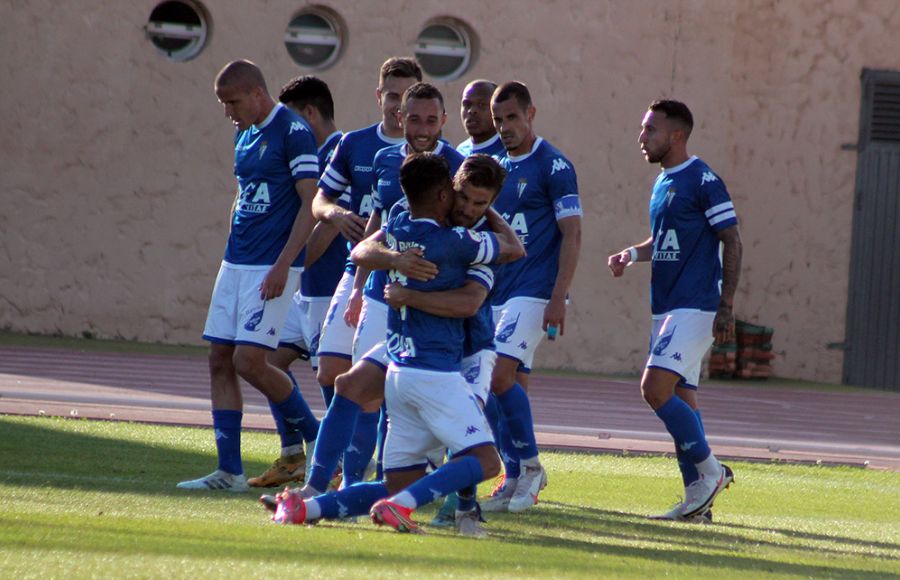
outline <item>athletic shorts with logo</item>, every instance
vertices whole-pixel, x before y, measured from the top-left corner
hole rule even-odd
[[[484,349],[470,356],[463,358],[462,363],[461,373],[473,393],[481,402],[483,407],[485,405],[490,392],[491,379],[497,356],[496,352],[488,349]]]
[[[713,323],[716,313],[690,309],[681,309],[653,316],[653,327],[650,344],[650,353],[646,364],[647,368],[662,368],[673,372],[682,377],[682,387],[694,389],[698,387],[703,356],[713,343]]]
[[[204,331],[203,338],[213,343],[235,345],[249,344],[272,350],[277,348],[285,320],[292,303],[292,296],[298,285],[302,268],[290,268],[285,290],[280,297],[265,301],[260,296],[260,288],[271,266],[238,266],[223,262],[220,267],[213,290]]]
[[[388,306],[375,300],[370,300],[364,296],[358,325],[353,340],[352,359],[353,365],[363,358],[382,359],[386,357],[386,345]]]
[[[302,348],[309,352],[312,369],[318,369],[318,361],[317,352],[322,329],[330,304],[330,298],[324,297],[303,297],[299,291],[294,294],[280,338],[279,347],[289,347],[299,352]]]
[[[345,271],[339,283],[331,300],[321,332],[318,351],[318,357],[331,356],[351,360],[353,341],[355,328],[345,322],[343,316],[346,309],[353,286],[355,274]]]
[[[385,383],[385,397],[390,418],[384,453],[384,466],[386,471],[427,467],[430,453],[439,447],[445,447],[455,456],[472,448],[493,443],[493,435],[483,413],[481,405],[459,372],[443,372],[399,366],[392,363],[388,367]]]
[[[493,315],[495,326],[495,341],[497,356],[510,358],[520,361],[520,372],[530,372],[536,350],[544,335],[543,326],[544,311],[548,301],[541,299],[525,297],[517,297],[511,299],[502,305],[493,307]]]

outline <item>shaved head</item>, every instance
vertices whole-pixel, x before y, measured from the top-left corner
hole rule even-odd
[[[239,88],[245,92],[250,92],[256,88],[261,88],[264,93],[269,93],[262,73],[258,66],[252,62],[247,60],[237,60],[229,63],[220,71],[216,77],[215,82],[215,87],[232,87]]]
[[[474,95],[486,95],[489,99],[497,87],[495,82],[485,79],[479,79],[468,83],[464,89],[463,94],[470,93]]]

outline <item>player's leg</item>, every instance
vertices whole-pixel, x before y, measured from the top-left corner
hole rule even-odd
[[[343,314],[346,308],[353,285],[354,275],[345,271],[330,302],[322,328],[318,348],[318,361],[317,380],[323,392],[325,398],[333,396],[335,379],[340,375],[348,371],[352,365],[352,345],[355,328],[347,324],[343,319]]]
[[[307,479],[307,492],[311,495],[318,495],[326,490],[341,457],[352,442],[358,420],[365,408],[378,408],[383,397],[384,367],[365,356],[361,361],[352,367],[349,372],[339,376],[336,382],[336,392],[332,402],[321,422],[319,439],[316,445],[311,470]]]
[[[542,328],[544,301],[518,298],[510,300],[502,309],[497,324],[496,342],[498,358],[492,379],[491,389],[496,397],[512,439],[513,449],[501,449],[505,457],[518,453],[520,472],[507,504],[505,497],[499,496],[493,501],[484,503],[485,510],[503,510],[504,506],[511,511],[524,511],[536,504],[539,492],[547,485],[547,475],[540,462],[530,404],[525,390],[518,381],[518,374],[529,371],[536,350],[543,336]],[[513,484],[505,481],[503,495],[508,495]]]
[[[230,268],[224,262],[219,270],[212,294],[203,336],[211,344],[208,358],[211,391],[212,415],[218,459],[218,468],[212,473],[203,477],[178,483],[177,487],[181,489],[244,491],[248,488],[241,461],[240,444],[242,413],[242,399],[236,371],[233,364],[234,343],[238,321],[237,317],[241,280],[240,272]]]
[[[662,421],[672,437],[681,461],[692,464],[698,476],[686,486],[681,513],[682,517],[689,518],[705,513],[719,492],[730,484],[733,478],[730,468],[724,466],[716,459],[709,446],[698,414],[695,410],[696,395],[691,396],[684,390],[696,390],[702,357],[712,342],[711,330],[714,313],[690,312],[671,314],[655,324],[653,345],[641,383],[642,396]],[[692,476],[691,469],[682,471],[684,481]]]

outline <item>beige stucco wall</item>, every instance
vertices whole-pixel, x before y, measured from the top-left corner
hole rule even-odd
[[[843,356],[824,345],[843,340],[856,154],[839,147],[857,140],[861,68],[892,68],[900,51],[900,10],[895,0],[794,1],[648,0],[497,2],[420,0],[372,2],[322,1],[343,16],[350,34],[342,60],[322,75],[336,95],[338,124],[347,131],[378,120],[373,94],[379,65],[386,56],[408,53],[423,23],[436,16],[455,16],[472,25],[482,48],[465,79],[437,84],[451,102],[447,136],[454,143],[463,139],[455,104],[466,78],[519,79],[529,84],[538,110],[536,130],[566,152],[577,168],[586,215],[582,257],[573,290],[566,337],[540,350],[536,365],[618,373],[636,371],[643,363],[648,327],[648,268],[632,267],[624,279],[612,280],[605,267],[607,253],[648,236],[647,199],[656,169],[643,162],[635,142],[646,103],[662,95],[686,100],[698,120],[690,150],[706,159],[728,183],[744,225],[745,267],[736,308],[739,315],[775,327],[779,375],[839,382]],[[286,54],[281,39],[286,23],[305,2],[207,0],[214,27],[206,50],[188,63],[172,63],[155,52],[141,30],[156,1],[14,1],[0,3],[0,109],[4,112],[6,136],[0,143],[0,326],[28,332],[79,334],[198,344],[210,292],[227,233],[227,215],[234,188],[231,172],[231,128],[211,91],[212,78],[224,62],[246,56],[262,65],[273,91],[299,70]]]

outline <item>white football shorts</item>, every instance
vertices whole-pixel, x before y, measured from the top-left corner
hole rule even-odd
[[[713,342],[713,323],[716,313],[690,309],[671,311],[665,314],[653,316],[653,327],[650,344],[650,351],[646,366],[669,370],[681,376],[683,387],[694,389],[698,387],[702,361],[703,357]]]
[[[479,398],[483,406],[485,405],[490,392],[491,380],[494,366],[497,358],[497,354],[494,350],[484,349],[470,356],[463,358],[462,363],[461,373],[475,396]]]
[[[388,306],[377,301],[364,297],[358,325],[353,341],[352,359],[353,365],[364,357],[375,359],[383,358],[386,353],[386,343]],[[372,352],[376,347],[380,347],[380,351]]]
[[[324,322],[330,303],[330,298],[324,297],[303,297],[299,291],[294,294],[281,335],[279,345],[297,350],[304,349],[309,352],[312,369],[318,369],[317,351]]]
[[[355,328],[344,321],[343,317],[353,287],[354,277],[353,273],[345,271],[330,302],[320,336],[318,356],[331,356],[351,360],[353,340]]]
[[[520,372],[530,372],[536,350],[544,335],[542,327],[544,311],[548,301],[542,299],[526,297],[517,297],[511,299],[501,306],[493,306],[493,317],[495,325],[495,341],[497,355],[514,359],[520,361]]]

